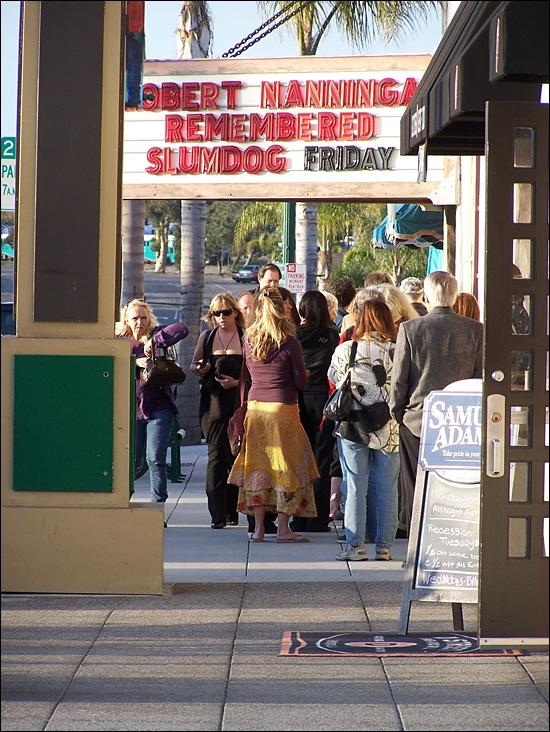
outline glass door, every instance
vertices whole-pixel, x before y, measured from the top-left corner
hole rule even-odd
[[[495,103],[487,103],[486,155],[487,175],[486,208],[486,241],[484,411],[481,493],[479,627],[480,643],[489,645],[538,642],[548,638],[548,571],[549,541],[548,511],[549,489],[548,458],[548,252],[548,106],[528,103]]]

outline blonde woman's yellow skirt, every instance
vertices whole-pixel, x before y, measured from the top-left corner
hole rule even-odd
[[[312,483],[319,475],[314,456],[307,436],[300,421],[298,405],[267,402],[249,401],[245,421],[245,439],[228,478],[228,482],[239,487],[238,512],[254,514],[254,507],[264,506],[269,511],[286,514],[290,516],[313,517],[317,515]]]

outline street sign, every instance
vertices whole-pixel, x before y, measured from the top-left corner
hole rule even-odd
[[[294,294],[302,294],[306,292],[306,264],[286,263],[285,268],[284,287]]]
[[[16,137],[1,137],[1,207],[2,211],[15,211],[15,189],[16,149]]]

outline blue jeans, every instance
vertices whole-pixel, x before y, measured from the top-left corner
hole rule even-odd
[[[365,543],[367,496],[370,485],[376,486],[376,547],[390,547],[394,544],[398,521],[398,496],[397,483],[399,471],[399,453],[387,453],[338,437],[339,452],[346,488],[346,496],[344,522],[346,541],[352,546],[358,546]]]
[[[368,490],[366,500],[366,539],[368,542],[375,541],[377,530],[377,512],[376,507],[377,495],[376,476],[375,471],[371,470],[369,475]],[[342,481],[340,487],[340,502],[342,507],[345,507],[346,497],[346,480],[344,470],[342,470]],[[341,452],[340,442],[338,439],[337,444],[341,466],[344,462]]]
[[[168,499],[166,461],[171,425],[173,417],[172,411],[168,409],[154,411],[148,421],[136,421],[135,436],[135,469],[142,463],[144,451],[149,470],[151,497],[151,502],[164,502]]]

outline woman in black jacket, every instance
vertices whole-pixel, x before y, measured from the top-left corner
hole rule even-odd
[[[312,290],[305,293],[299,303],[301,322],[296,331],[296,335],[302,346],[305,366],[309,373],[308,383],[301,394],[300,405],[301,420],[310,441],[321,477],[314,482],[314,491],[317,510],[317,517],[313,519],[294,518],[292,526],[295,531],[330,531],[329,522],[330,486],[330,467],[335,439],[332,434],[333,424],[323,421],[323,408],[327,400],[329,392],[327,373],[334,350],[338,344],[339,334],[337,329],[330,319],[327,300],[319,290]]]
[[[208,462],[206,478],[206,489],[212,529],[221,529],[228,525],[238,525],[237,498],[239,489],[226,481],[234,461],[230,448],[227,432],[228,422],[238,406],[239,387],[242,364],[242,339],[244,331],[244,318],[236,300],[231,293],[218,293],[211,301],[208,313],[204,319],[211,329],[202,332],[198,340],[193,357],[192,372],[200,377],[200,400],[199,413],[201,429],[208,446]]]

